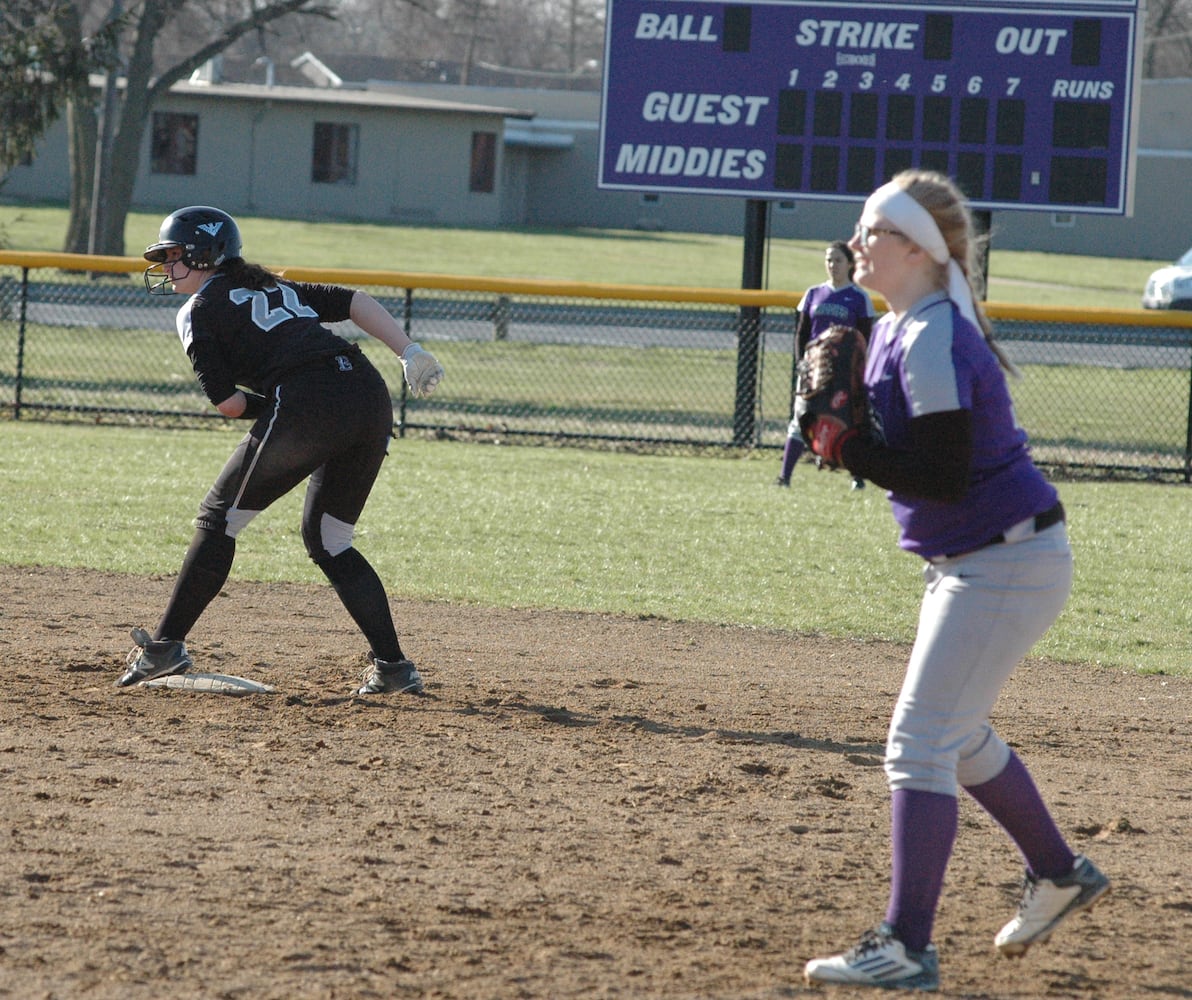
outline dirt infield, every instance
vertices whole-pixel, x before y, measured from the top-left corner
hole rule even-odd
[[[0,870],[0,997],[11,998],[576,998],[756,998],[873,996],[870,991],[805,989],[802,962],[847,944],[883,914],[888,866],[887,799],[880,763],[887,717],[901,677],[906,648],[674,622],[396,602],[405,647],[427,676],[427,697],[353,698],[364,650],[327,588],[231,583],[190,638],[197,667],[275,684],[276,694],[244,696],[114,687],[134,625],[152,625],[172,583],[80,571],[0,569]],[[1033,769],[1065,832],[1115,880],[1111,896],[1017,963],[997,956],[991,938],[1013,911],[1022,870],[1016,852],[969,800],[936,928],[945,997],[1192,998],[1192,681],[1030,661],[1008,686],[998,707],[997,725]]]

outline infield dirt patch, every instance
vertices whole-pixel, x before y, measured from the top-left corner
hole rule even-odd
[[[394,601],[403,643],[428,680],[427,697],[354,698],[364,647],[329,588],[231,582],[189,639],[196,670],[230,673],[275,685],[276,694],[241,697],[160,689],[115,690],[133,625],[152,626],[173,582],[83,571],[0,568],[0,998],[145,998],[686,998],[873,997],[873,991],[805,989],[804,960],[843,948],[883,915],[888,879],[888,802],[880,759],[906,648],[668,621]],[[1017,963],[997,956],[991,939],[1016,906],[1022,865],[1013,847],[971,801],[961,800],[961,828],[936,928],[944,997],[1192,998],[1192,681],[1029,660],[1005,689],[995,723],[1032,769],[1066,834],[1115,880],[1110,897]]]

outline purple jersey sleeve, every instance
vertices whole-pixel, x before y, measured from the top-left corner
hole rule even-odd
[[[1030,459],[1026,432],[1017,423],[1005,376],[981,331],[962,317],[953,302],[940,292],[923,299],[901,317],[885,316],[876,324],[870,344],[865,379],[875,424],[886,447],[911,451],[911,421],[918,416],[962,409],[971,413],[973,448],[968,490],[961,502],[953,503],[889,493],[892,511],[901,529],[901,547],[928,558],[977,548],[1016,523],[1052,507],[1058,496]]]

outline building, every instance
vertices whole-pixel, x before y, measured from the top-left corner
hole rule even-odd
[[[271,68],[264,83],[228,83],[211,73],[175,85],[153,112],[141,155],[133,204],[151,210],[212,201],[234,214],[459,226],[589,227],[740,234],[744,229],[745,201],[736,197],[600,190],[596,188],[601,94],[591,91],[469,86],[431,82],[405,83],[374,80],[350,85],[308,52],[293,64],[312,85],[275,84]],[[1178,194],[1192,189],[1192,79],[1143,81],[1133,217],[999,210],[992,218],[993,248],[1171,260],[1192,246],[1192,202]],[[58,123],[44,138],[32,163],[12,169],[2,189],[5,198],[66,201],[70,190],[65,125]],[[851,232],[859,203],[794,200],[773,201],[767,228],[774,237],[829,240]]]
[[[501,206],[523,204],[522,192],[505,190],[511,174],[505,165],[505,129],[535,116],[529,108],[483,104],[476,93],[453,100],[338,86],[302,86],[192,81],[176,84],[152,112],[141,151],[133,202],[136,207],[171,209],[180,204],[215,204],[234,214],[468,226],[493,226],[516,221]],[[60,121],[47,133],[30,163],[11,170],[4,183],[3,196],[13,199],[66,200],[69,195],[69,159],[66,126]]]

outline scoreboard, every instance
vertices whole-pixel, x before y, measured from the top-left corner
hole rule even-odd
[[[780,0],[728,3],[705,0],[608,0],[598,183],[601,189],[736,195],[760,199],[860,200],[903,168],[923,167],[953,176],[974,207],[1131,215],[1142,31],[1140,0],[1052,0],[1048,3],[925,0],[921,2],[820,3]]]

